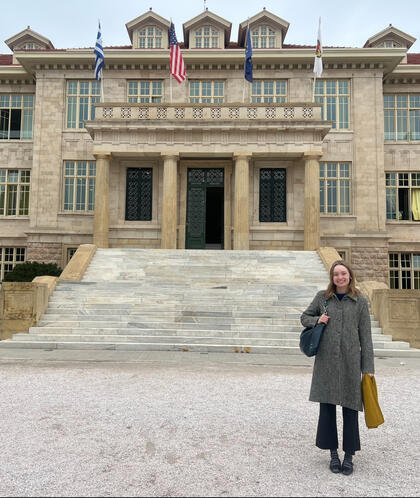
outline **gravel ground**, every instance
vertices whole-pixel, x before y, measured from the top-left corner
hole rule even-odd
[[[247,356],[247,362],[221,361],[178,353],[167,361],[163,356],[152,361],[125,362],[63,361],[0,359],[0,374],[3,379],[0,408],[1,434],[0,496],[420,496],[420,437],[419,424],[420,416],[419,363],[377,362],[377,380],[381,403],[386,423],[378,429],[367,430],[362,413],[359,417],[362,449],[354,458],[355,470],[352,476],[334,475],[329,470],[329,453],[314,447],[318,405],[307,401],[311,377],[310,364],[296,366],[265,363],[260,354],[254,363]],[[341,409],[338,418],[341,435]]]

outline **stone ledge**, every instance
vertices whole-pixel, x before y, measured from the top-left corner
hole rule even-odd
[[[82,280],[83,276],[93,257],[96,251],[97,246],[93,244],[81,244],[67,265],[64,269],[59,278],[59,282],[78,282]]]

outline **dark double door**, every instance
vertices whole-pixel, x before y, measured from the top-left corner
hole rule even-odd
[[[224,243],[224,168],[189,168],[187,176],[187,206],[186,229],[186,249],[203,249],[208,248],[223,249]]]

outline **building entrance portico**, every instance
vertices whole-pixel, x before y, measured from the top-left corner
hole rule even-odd
[[[94,120],[84,123],[92,138],[94,154],[97,158],[97,196],[103,200],[95,206],[94,239],[103,247],[107,247],[109,208],[109,166],[114,172],[113,179],[119,178],[118,165],[122,157],[144,171],[133,170],[126,173],[134,176],[127,183],[126,195],[131,194],[135,206],[127,216],[124,228],[130,226],[130,244],[140,247],[152,245],[166,249],[203,249],[207,247],[241,250],[290,247],[297,249],[315,250],[320,246],[319,203],[319,159],[322,155],[322,140],[331,127],[321,120],[320,105],[315,103],[286,106],[279,104],[224,104],[195,106],[191,104],[161,106],[149,104],[145,114],[140,104],[129,104],[128,108],[116,103],[96,104]],[[270,216],[261,215],[258,197],[266,202],[286,202],[286,193],[280,197],[274,192],[267,196],[260,175],[264,164],[276,169],[273,178],[286,162],[294,172],[289,183],[287,197],[295,216]],[[114,230],[112,245],[124,246],[124,238]],[[139,201],[143,211],[148,206],[152,216],[146,219],[137,213]],[[143,186],[156,200],[141,199]],[[143,177],[150,174],[151,163],[156,164],[150,179],[151,187]],[[153,239],[146,240],[140,233],[153,233]],[[113,226],[121,226],[121,221],[114,216]],[[127,201],[126,212],[133,206]]]

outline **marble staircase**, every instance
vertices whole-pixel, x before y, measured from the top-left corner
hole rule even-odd
[[[0,342],[0,347],[54,349],[105,349],[132,351],[162,350],[173,351],[269,353],[299,354],[300,315],[318,290],[325,288],[328,282],[328,274],[316,252],[292,251],[253,251],[98,249],[81,282],[75,283],[60,283],[51,297],[47,311],[37,327],[31,328],[29,334],[15,334],[12,339]],[[420,351],[412,348],[405,342],[392,340],[391,336],[382,334],[379,324],[372,318],[372,330],[375,355],[382,356],[420,356]]]

